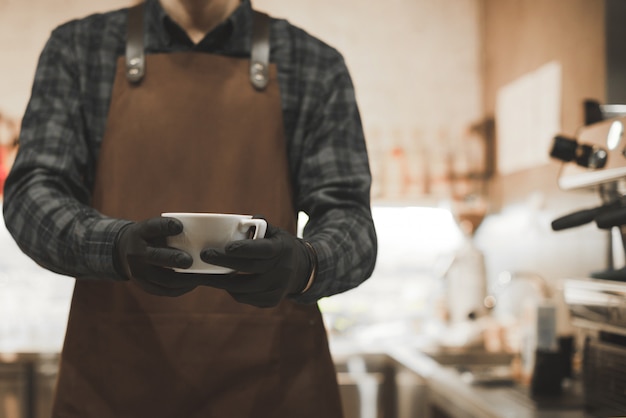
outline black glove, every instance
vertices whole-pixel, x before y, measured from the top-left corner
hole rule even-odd
[[[210,248],[204,249],[201,253],[201,259],[208,263],[231,268],[240,273],[226,277],[218,277],[208,280],[209,285],[226,290],[239,302],[261,307],[269,307],[277,305],[285,296],[300,293],[307,284],[314,266],[314,258],[312,252],[303,241],[283,230],[268,224],[265,238],[253,240],[242,240],[229,243],[223,251]]]
[[[175,218],[157,217],[125,226],[117,235],[114,248],[114,260],[119,273],[128,279],[134,279],[142,289],[150,293],[161,296],[178,296],[188,292],[204,282],[201,277],[191,274],[184,274],[175,272],[170,268],[189,268],[193,262],[192,257],[186,252],[173,248],[167,247],[166,240],[168,236],[176,235],[183,231],[183,225]]]

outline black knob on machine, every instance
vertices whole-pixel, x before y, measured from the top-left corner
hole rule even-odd
[[[573,161],[576,157],[576,151],[578,147],[578,142],[574,139],[569,138],[562,136],[558,135],[553,138],[553,145],[550,154],[551,157],[562,161],[567,162]]]
[[[600,169],[604,167],[608,159],[608,154],[606,150],[596,145],[580,144],[574,139],[559,135],[553,138],[553,145],[550,154],[551,157],[565,162],[575,161],[577,165],[588,168],[595,169]]]
[[[604,115],[600,104],[598,101],[591,99],[587,99],[583,102],[584,110],[584,117],[586,126],[596,123],[600,122],[604,119]]]

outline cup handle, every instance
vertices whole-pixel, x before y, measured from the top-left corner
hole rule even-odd
[[[267,228],[267,221],[263,219],[247,219],[240,222],[240,230],[244,232],[248,230],[249,228],[254,227],[254,234],[250,239],[259,239],[264,238]]]

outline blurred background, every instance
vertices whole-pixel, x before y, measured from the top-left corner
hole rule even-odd
[[[523,324],[538,324],[524,316],[526,295],[535,302],[535,317],[545,289],[552,294],[561,294],[564,279],[589,277],[592,272],[606,269],[624,253],[614,252],[611,233],[589,224],[555,233],[550,222],[567,212],[603,203],[597,192],[562,190],[557,182],[563,163],[549,157],[554,136],[558,134],[576,138],[587,123],[584,102],[625,103],[622,22],[626,13],[619,0],[352,0],[339,2],[327,0],[253,0],[253,7],[287,19],[342,51],[352,75],[363,120],[373,177],[372,202],[380,249],[374,276],[357,289],[320,301],[342,380],[348,416],[504,416],[485,407],[475,412],[461,402],[463,387],[445,387],[457,398],[456,410],[434,396],[427,402],[423,392],[401,392],[400,374],[394,374],[395,389],[383,396],[380,370],[377,379],[354,382],[344,360],[364,351],[382,353],[388,366],[388,346],[418,347],[422,353],[429,347],[477,347],[516,354],[523,352]],[[39,53],[53,28],[66,20],[137,3],[132,1],[104,0],[0,0],[0,183],[4,179],[16,152],[20,121],[27,102]],[[2,224],[0,228],[0,352],[8,361],[19,354],[47,355],[50,381],[54,382],[54,366],[63,338],[74,279],[43,271],[19,251]],[[15,395],[3,408],[0,382],[0,417],[21,417],[28,408],[7,382],[5,392]],[[518,416],[541,416],[542,407],[517,399]],[[404,397],[420,406],[383,408],[381,399]],[[557,302],[562,333],[575,334],[559,298]],[[514,382],[528,389],[531,377],[518,371]],[[413,366],[413,377],[425,388],[427,378]],[[488,306],[484,298],[499,292],[499,304]],[[526,287],[508,286],[516,278],[528,278]],[[565,411],[579,414],[582,403]],[[378,390],[367,393],[368,381]]]

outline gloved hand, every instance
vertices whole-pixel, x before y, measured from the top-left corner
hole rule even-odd
[[[224,277],[216,277],[206,281],[209,285],[226,290],[239,302],[261,307],[268,307],[275,306],[287,295],[300,293],[307,284],[315,263],[313,254],[302,240],[279,228],[268,224],[265,238],[253,240],[242,240],[229,243],[223,251],[211,248],[204,249],[201,253],[201,259],[208,263],[231,268],[240,273]]]
[[[114,245],[114,260],[119,272],[128,279],[134,279],[141,288],[150,293],[161,296],[178,296],[188,292],[204,282],[201,278],[191,274],[184,274],[175,272],[170,268],[189,268],[193,262],[192,257],[186,252],[166,246],[166,237],[179,234],[183,229],[182,224],[176,218],[156,217],[128,225],[119,232]]]

